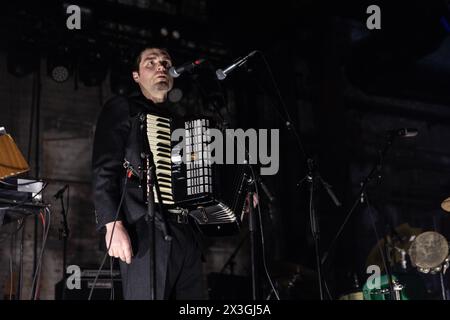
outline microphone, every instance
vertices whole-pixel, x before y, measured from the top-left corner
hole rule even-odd
[[[197,59],[197,60],[182,65],[176,68],[174,67],[169,68],[169,73],[173,78],[177,78],[178,77],[183,73],[187,71],[191,71],[192,70],[204,62],[205,62],[205,59]]]
[[[257,180],[260,184],[262,188],[262,189],[271,203],[273,203],[277,200],[276,199],[272,194],[264,182],[261,178],[258,178]]]
[[[55,200],[56,199],[60,198],[68,187],[67,183],[66,185],[57,192],[54,196]]]
[[[241,58],[236,62],[224,69],[225,70],[220,69],[216,70],[216,75],[219,80],[224,80],[228,74],[232,72],[235,68],[239,67],[247,62],[247,60],[255,54],[257,53],[256,49],[255,51],[253,51],[249,54],[243,58]]]
[[[392,136],[405,137],[414,137],[418,135],[418,129],[414,128],[402,128],[400,129],[390,130],[389,129],[388,134]]]

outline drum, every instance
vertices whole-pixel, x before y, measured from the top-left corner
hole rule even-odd
[[[390,288],[387,274],[383,274],[379,279],[380,284],[379,288],[369,288],[367,281],[363,288],[363,294],[364,300],[409,300],[404,291],[404,286],[399,282],[398,278],[394,275],[392,275],[392,279],[395,298],[391,299],[390,294]]]
[[[340,300],[364,300],[364,296],[362,291],[357,291],[349,293],[343,295],[338,299]]]
[[[415,267],[421,272],[434,274],[446,269],[448,266],[449,246],[446,238],[437,232],[429,231],[420,234],[414,239],[408,251],[412,264]]]

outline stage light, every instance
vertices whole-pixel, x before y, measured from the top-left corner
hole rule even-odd
[[[196,42],[191,41],[187,41],[187,47],[193,49],[195,49],[197,47],[195,43]]]
[[[47,60],[47,70],[48,76],[52,78],[55,81],[59,83],[65,82],[71,76],[73,69],[72,57],[71,57],[69,49],[67,46],[60,46],[55,49],[55,51],[49,54]]]
[[[160,33],[163,37],[167,37],[169,33],[168,29],[164,27],[160,29]]]
[[[172,36],[173,38],[178,40],[178,38],[179,40],[181,36],[179,31],[175,30],[173,31],[172,32]]]

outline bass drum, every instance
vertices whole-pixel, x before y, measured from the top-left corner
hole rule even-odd
[[[396,274],[392,275],[393,286],[395,297],[391,299],[389,284],[387,275],[383,274],[379,279],[380,286],[377,288],[372,288],[373,284],[377,282],[372,280],[370,288],[367,280],[363,288],[363,294],[364,300],[422,300],[427,299],[426,287],[420,276],[412,274]]]
[[[349,293],[340,296],[339,300],[364,300],[364,296],[362,291],[357,291]]]
[[[390,298],[390,288],[388,278],[389,277],[385,274],[380,277],[378,277],[370,281],[366,281],[366,282],[363,288],[363,292],[364,300],[408,300],[408,298],[403,291],[404,286],[400,283],[395,275],[392,275],[392,279],[394,292],[394,298]]]

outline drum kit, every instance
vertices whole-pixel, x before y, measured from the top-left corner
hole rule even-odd
[[[417,274],[426,275],[439,275],[441,280],[442,299],[446,299],[445,288],[443,277],[450,265],[449,246],[448,240],[440,233],[433,231],[423,231],[418,228],[412,228],[406,223],[395,228],[394,233],[379,241],[371,251],[367,259],[367,265],[379,265],[381,272],[375,281],[380,285],[374,289],[367,281],[361,290],[355,291],[341,296],[339,300],[404,300],[427,299],[425,285],[417,283],[422,278]],[[391,271],[391,277],[392,285],[389,285],[389,277],[386,272],[381,254],[384,252]],[[450,197],[441,202],[441,207],[445,212],[450,212]],[[392,292],[394,296],[392,299]]]
[[[367,260],[368,265],[375,265],[380,266],[380,275],[367,281],[364,285],[363,288],[341,296],[339,300],[406,300],[427,299],[427,291],[424,284],[423,276],[427,274],[432,275],[444,275],[449,267],[449,246],[445,237],[437,232],[430,231],[420,233],[416,236],[408,237],[407,242],[394,242],[393,247],[389,248],[392,244],[380,241],[372,251]],[[387,262],[390,266],[392,286],[389,285],[389,277],[384,268],[381,259],[380,249],[388,251]],[[378,283],[378,286],[374,288],[373,283]],[[404,228],[404,230],[413,230]]]
[[[387,236],[379,241],[370,252],[366,261],[367,266],[375,265],[380,267],[380,275],[374,278],[378,286],[374,288],[367,280],[361,288],[359,287],[339,297],[339,300],[414,300],[435,299],[436,297],[431,298],[424,283],[424,279],[433,275],[441,276],[442,296],[445,300],[445,289],[442,280],[450,264],[450,249],[448,240],[440,233],[433,231],[425,231],[420,228],[415,228],[406,223],[398,226]],[[271,266],[271,272],[282,299],[310,299],[318,296],[317,272],[308,268],[294,263],[278,261]],[[441,206],[443,210],[450,212],[450,197],[442,202]],[[391,273],[389,277],[386,272],[383,261],[382,252]],[[388,283],[391,278],[392,286]]]

